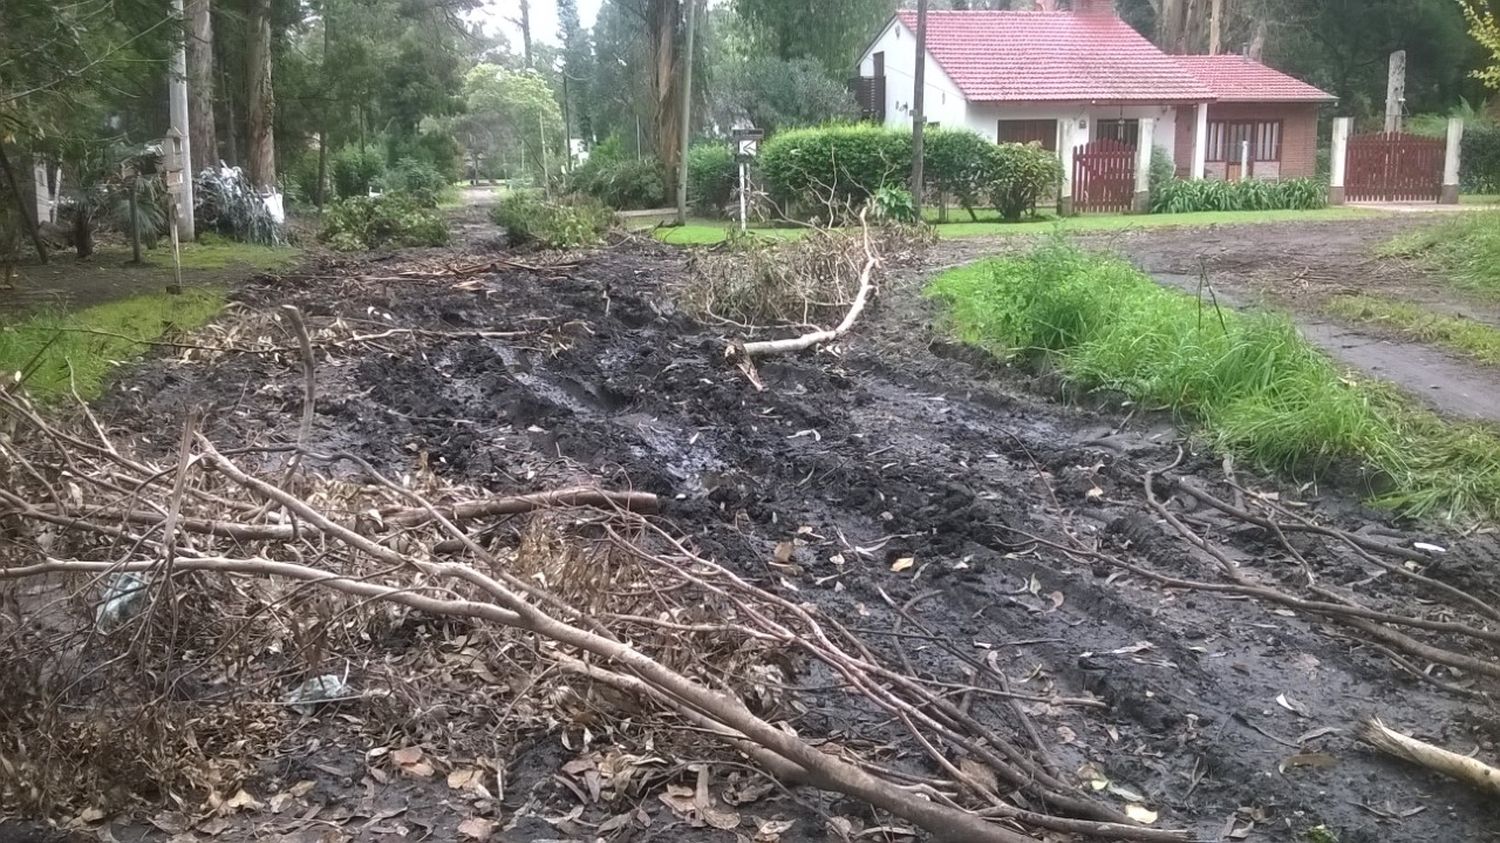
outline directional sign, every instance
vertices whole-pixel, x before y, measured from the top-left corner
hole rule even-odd
[[[758,155],[759,142],[764,138],[764,131],[759,129],[734,129],[731,134],[736,147],[737,155],[741,161],[750,161]]]

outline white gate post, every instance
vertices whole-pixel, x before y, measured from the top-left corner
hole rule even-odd
[[[1330,205],[1345,205],[1346,199],[1347,150],[1353,118],[1342,117],[1334,119],[1330,166],[1330,183],[1328,200]]]
[[[1157,122],[1155,118],[1144,118],[1139,121],[1135,179],[1135,192],[1133,202],[1133,212],[1139,214],[1150,213],[1150,171],[1153,154],[1155,129]]]
[[[1440,201],[1441,204],[1459,204],[1459,199],[1461,164],[1461,146],[1464,129],[1464,120],[1460,118],[1449,118],[1447,130],[1447,143],[1443,178]]]
[[[1201,103],[1196,106],[1195,113],[1195,127],[1193,157],[1191,164],[1190,173],[1192,180],[1203,180],[1206,175],[1206,162],[1208,151],[1208,111],[1209,107],[1207,103]]]
[[[1062,180],[1059,192],[1058,214],[1063,217],[1072,216],[1074,212],[1074,175],[1075,135],[1076,121],[1072,119],[1061,121],[1059,154],[1062,167]]]

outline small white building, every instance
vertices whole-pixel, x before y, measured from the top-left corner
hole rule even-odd
[[[942,11],[928,13],[924,110],[930,125],[967,128],[997,142],[1035,142],[1059,154],[1068,170],[1076,147],[1107,138],[1134,148],[1145,135],[1175,162],[1179,176],[1197,178],[1282,178],[1314,175],[1318,108],[1333,96],[1242,56],[1183,57],[1165,54],[1115,14],[1112,0],[1073,0],[1073,11]],[[910,126],[916,65],[916,13],[904,10],[892,18],[860,58],[858,94],[866,117],[893,127]]]

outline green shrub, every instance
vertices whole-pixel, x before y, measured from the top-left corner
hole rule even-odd
[[[491,210],[491,220],[506,231],[511,246],[536,245],[551,248],[577,248],[597,244],[613,223],[613,215],[607,207],[592,197],[576,196],[563,201],[550,201],[538,193],[529,191],[512,193]]]
[[[384,182],[386,192],[406,197],[423,207],[435,208],[443,191],[449,186],[449,181],[437,168],[430,163],[413,158],[405,158],[400,160],[394,168],[387,173]]]
[[[734,202],[738,183],[738,166],[734,154],[726,145],[715,143],[694,145],[688,153],[688,197],[695,214],[716,218],[722,216],[725,208]]]
[[[393,194],[379,197],[353,197],[335,202],[325,211],[320,239],[335,249],[347,251],[393,247],[445,246],[449,240],[449,230],[445,219],[438,211],[422,206],[409,197]]]
[[[940,202],[941,220],[946,221],[946,197],[951,196],[976,221],[975,209],[988,198],[988,181],[995,168],[996,144],[971,131],[960,129],[933,129],[924,135],[924,182],[929,189],[937,192]]]
[[[1035,208],[1038,200],[1061,181],[1063,173],[1060,160],[1052,153],[1034,144],[1003,144],[996,146],[987,166],[985,182],[992,204],[1003,219],[1010,222],[1019,221],[1024,213]]]
[[[1244,455],[1258,465],[1316,477],[1341,464],[1354,463],[1388,480],[1392,488],[1380,500],[1413,515],[1500,516],[1500,442],[1493,433],[1473,426],[1450,426],[1378,385],[1354,381],[1306,341],[1284,316],[1222,312],[1197,298],[1163,288],[1123,260],[1088,254],[1058,241],[1025,255],[999,258],[944,273],[934,281],[928,293],[946,304],[958,337],[1001,356],[1047,359],[1077,386],[1114,390],[1196,420],[1219,447]]]
[[[660,165],[655,159],[639,160],[590,156],[590,160],[576,168],[568,180],[568,191],[590,196],[610,207],[619,210],[660,208],[664,202],[665,186]]]
[[[1164,149],[1154,146],[1152,150],[1149,173],[1149,193],[1153,208],[1163,187],[1176,179],[1176,169],[1174,161]]]
[[[876,219],[900,223],[914,223],[917,219],[917,212],[914,198],[911,192],[903,187],[888,185],[878,189],[873,198]]]
[[[1474,126],[1466,128],[1461,147],[1461,184],[1463,191],[1471,193],[1500,193],[1500,125]]]
[[[794,211],[817,210],[826,202],[831,201],[853,207],[862,206],[883,184],[900,184],[911,170],[911,138],[909,133],[871,125],[835,125],[825,127],[784,131],[769,139],[762,147],[759,166],[772,198]]]
[[[335,192],[339,198],[361,197],[368,195],[372,187],[377,186],[385,171],[384,157],[379,150],[372,148],[361,151],[358,147],[352,145],[342,148],[334,157],[332,168],[332,175]]]
[[[1175,179],[1162,183],[1152,194],[1151,213],[1186,213],[1216,211],[1305,210],[1323,208],[1327,201],[1327,185],[1321,181],[1313,179],[1291,179],[1277,182],[1255,179],[1232,182],[1217,180],[1180,180]]]

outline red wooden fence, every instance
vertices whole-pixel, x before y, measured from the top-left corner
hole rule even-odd
[[[1403,133],[1380,133],[1352,137],[1348,142],[1346,174],[1346,197],[1352,201],[1438,201],[1441,196],[1447,144],[1441,139],[1424,137]]]
[[[1073,191],[1074,209],[1078,212],[1124,212],[1132,209],[1135,190],[1136,149],[1115,139],[1100,139],[1078,147],[1074,152],[1073,175]]]

